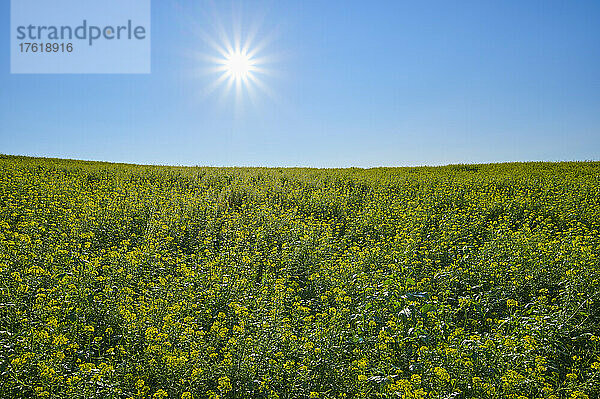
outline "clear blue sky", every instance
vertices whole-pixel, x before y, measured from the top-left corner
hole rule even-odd
[[[0,82],[0,153],[140,163],[196,165],[316,166],[320,167],[441,164],[465,162],[492,162],[522,160],[600,160],[600,1],[435,1],[413,2],[321,1],[219,2],[154,0],[152,4],[152,74],[145,75],[10,75],[9,1],[1,1]],[[248,31],[245,24],[263,19],[256,38],[272,38],[262,53],[276,57],[262,79],[273,95],[257,92],[255,104],[245,97],[236,103],[234,96],[223,96],[223,87],[208,95],[203,94],[216,76],[197,72],[208,63],[193,54],[212,52],[198,31],[214,32],[213,5],[227,30],[233,29],[232,9],[241,15],[242,34]]]

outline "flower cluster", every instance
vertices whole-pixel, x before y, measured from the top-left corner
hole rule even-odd
[[[0,156],[0,397],[83,398],[355,398],[600,398],[600,163],[539,163],[356,170],[152,167]]]

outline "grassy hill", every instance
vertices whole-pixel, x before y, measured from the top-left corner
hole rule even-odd
[[[0,397],[91,398],[343,398],[362,397],[421,398],[598,398],[600,394],[600,163],[524,163],[405,168],[347,169],[166,167],[0,156]]]

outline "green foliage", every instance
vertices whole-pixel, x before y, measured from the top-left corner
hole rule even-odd
[[[399,398],[600,398],[600,163],[533,163],[332,170],[304,169],[159,167],[0,156],[0,397],[95,398],[339,398],[366,397]]]

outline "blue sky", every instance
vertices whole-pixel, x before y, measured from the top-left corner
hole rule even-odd
[[[0,153],[152,164],[349,167],[391,166],[527,160],[600,160],[600,1],[559,2],[555,1],[370,2],[362,1],[166,1],[152,1],[152,74],[142,75],[81,74],[75,75],[10,75],[9,1],[0,4],[0,18],[3,27],[0,45]],[[201,72],[212,65],[197,54],[215,54],[199,32],[214,34],[217,15],[228,32],[241,25],[242,37],[257,22],[257,40],[269,39],[260,54],[270,57],[269,73],[259,75],[269,92],[255,90],[254,102],[246,95],[237,98],[220,87],[210,94],[205,92],[218,75]]]

